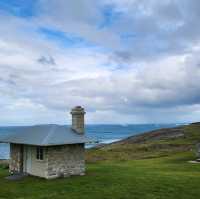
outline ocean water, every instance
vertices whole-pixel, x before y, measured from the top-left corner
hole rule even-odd
[[[134,124],[124,125],[106,125],[100,124],[102,125],[87,125],[86,128],[86,135],[99,143],[89,144],[86,146],[87,148],[100,144],[104,143],[104,144],[113,142],[118,141],[127,137],[145,132],[157,129],[163,128],[174,127],[181,124]],[[0,159],[8,159],[9,157],[9,153],[10,149],[8,144],[1,143],[0,146]],[[2,134],[8,132],[14,128],[16,127],[0,127],[0,134]]]

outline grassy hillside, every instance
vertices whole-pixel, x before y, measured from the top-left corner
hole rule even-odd
[[[87,162],[96,162],[108,160],[120,160],[118,161],[127,160],[142,159],[168,156],[175,153],[181,152],[194,151],[195,152],[197,143],[200,142],[200,123],[195,123],[190,125],[173,128],[169,128],[157,130],[134,136],[128,138],[124,140],[93,149],[88,151],[87,156]]]
[[[200,198],[200,164],[192,164],[187,161],[195,159],[194,151],[192,151],[194,144],[200,141],[200,125],[191,125],[186,127],[181,127],[181,129],[172,129],[156,131],[150,133],[132,137],[120,142],[102,147],[98,149],[94,149],[87,151],[87,172],[86,176],[77,176],[64,179],[48,180],[41,179],[34,177],[28,177],[19,181],[9,181],[3,178],[9,174],[6,168],[0,168],[0,198],[19,199],[79,199],[136,199],[195,199]],[[177,131],[178,133],[171,132]]]

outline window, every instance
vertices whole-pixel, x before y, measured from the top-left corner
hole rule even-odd
[[[44,151],[43,147],[38,146],[36,149],[36,159],[41,160],[45,159],[44,158]]]

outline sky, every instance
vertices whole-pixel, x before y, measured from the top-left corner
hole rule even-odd
[[[98,1],[84,0],[1,0],[0,7],[0,126],[15,125],[28,125],[46,123],[71,124],[70,110],[73,106],[80,105],[86,109],[86,123],[93,124],[168,123],[191,122],[200,121],[200,4],[199,0],[121,0],[104,0]]]

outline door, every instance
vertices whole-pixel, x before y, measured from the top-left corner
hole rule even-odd
[[[27,173],[31,173],[32,159],[32,151],[30,146],[27,146]]]
[[[24,172],[29,173],[31,173],[32,159],[32,152],[31,148],[32,150],[31,146],[25,146],[24,149],[24,157],[25,155],[24,160]]]

